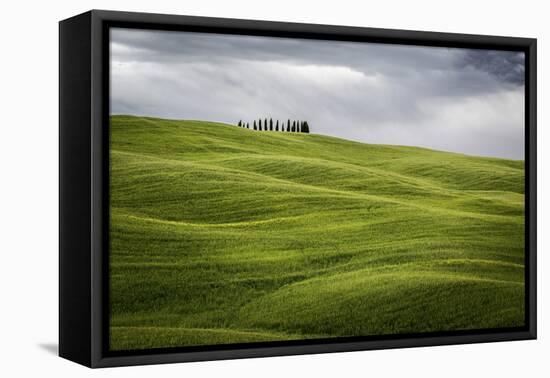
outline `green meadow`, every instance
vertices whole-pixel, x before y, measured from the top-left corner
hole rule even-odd
[[[477,157],[413,147],[367,144],[314,134],[258,132],[230,125],[201,121],[178,121],[128,116],[111,116],[111,169],[110,259],[110,350],[120,350],[285,340],[512,327],[524,325],[524,161]]]

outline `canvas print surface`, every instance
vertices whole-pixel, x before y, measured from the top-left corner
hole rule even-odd
[[[110,100],[109,347],[111,351],[410,334],[521,327],[525,324],[524,55],[518,52],[183,32],[114,28],[110,29]]]

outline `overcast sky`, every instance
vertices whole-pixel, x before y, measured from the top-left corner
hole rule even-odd
[[[259,118],[307,120],[313,133],[329,135],[362,142],[420,146],[475,155],[524,159],[524,53],[496,51],[280,38],[124,29],[111,29],[111,114],[132,114],[167,118],[218,121],[235,124],[241,119],[250,122]]]

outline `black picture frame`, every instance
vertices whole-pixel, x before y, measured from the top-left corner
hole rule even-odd
[[[59,304],[59,356],[90,367],[101,367],[304,354],[393,348],[536,339],[536,47],[536,39],[320,25],[246,20],[93,10],[59,22]],[[526,292],[525,301],[526,327],[510,329],[498,329],[336,339],[222,345],[213,347],[168,348],[135,352],[108,352],[108,278],[109,160],[108,148],[109,86],[109,27],[208,32],[348,41],[522,51],[526,58],[525,102],[525,262]]]

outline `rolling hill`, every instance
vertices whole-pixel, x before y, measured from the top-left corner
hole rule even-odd
[[[257,132],[225,124],[199,121],[177,121],[131,116],[111,116],[110,304],[111,308],[110,349],[117,350],[348,336],[393,334],[472,329],[516,327],[524,324],[524,178],[523,161],[475,157],[414,147],[366,144],[313,134]]]

